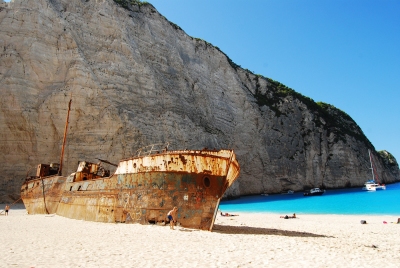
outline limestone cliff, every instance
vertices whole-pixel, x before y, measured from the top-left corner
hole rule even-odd
[[[133,155],[138,148],[152,143],[169,141],[173,149],[231,148],[236,151],[241,167],[240,178],[228,192],[230,196],[278,192],[289,189],[298,191],[308,187],[321,186],[328,188],[360,186],[370,177],[368,149],[373,150],[381,180],[388,184],[399,180],[399,169],[396,160],[387,153],[378,154],[355,122],[346,114],[327,104],[316,103],[275,81],[255,75],[233,63],[223,52],[205,41],[190,37],[180,28],[166,19],[150,4],[135,4],[135,1],[87,0],[15,0],[10,3],[0,3],[0,162],[0,200],[4,202],[19,198],[19,189],[28,170],[39,163],[58,162],[69,98],[72,93],[72,105],[64,166],[64,175],[74,172],[78,160],[96,161],[97,157],[114,162]]]

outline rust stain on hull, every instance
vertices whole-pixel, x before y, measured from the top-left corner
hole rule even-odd
[[[28,180],[22,185],[21,196],[29,214],[55,213],[65,217],[91,221],[151,224],[167,222],[166,215],[174,206],[178,207],[178,222],[184,227],[211,231],[213,226],[220,199],[226,190],[238,177],[240,168],[233,150],[198,150],[170,151],[165,150],[160,153],[150,154],[144,154],[128,159],[121,160],[114,174],[110,176],[101,165],[87,162],[80,162],[76,172],[67,177],[55,176],[41,177]]]

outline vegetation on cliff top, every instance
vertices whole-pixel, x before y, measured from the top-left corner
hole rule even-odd
[[[316,102],[312,99],[303,95],[284,85],[277,81],[264,77],[260,75],[256,75],[255,77],[257,84],[257,89],[254,95],[259,106],[265,105],[275,112],[277,116],[283,115],[282,111],[279,108],[280,103],[287,97],[291,97],[300,101],[307,106],[310,111],[316,115],[314,118],[314,123],[318,126],[324,124],[326,129],[336,134],[337,138],[346,143],[346,135],[351,136],[365,143],[367,147],[374,148],[373,146],[356,123],[348,114],[332,105],[322,102]],[[259,83],[258,79],[266,79],[268,84],[268,92],[264,94],[259,91]],[[320,117],[325,123],[321,122]]]
[[[149,4],[147,1],[133,0],[114,0],[114,2],[120,5],[126,9],[130,10],[130,6],[135,5],[140,6],[144,5]]]
[[[384,159],[385,164],[389,166],[394,166],[398,165],[398,164],[394,156],[389,152],[385,150],[380,150],[382,151],[378,151],[379,156],[383,159]]]

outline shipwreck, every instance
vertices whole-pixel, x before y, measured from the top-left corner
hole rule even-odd
[[[83,161],[79,162],[77,171],[65,177],[61,175],[62,170],[63,148],[60,163],[37,165],[35,176],[28,176],[21,188],[21,196],[28,214],[55,214],[74,219],[114,223],[167,224],[166,214],[174,207],[178,207],[178,221],[182,227],[212,231],[220,200],[224,193],[238,177],[240,171],[240,167],[233,150],[169,150],[168,144],[154,144],[138,150],[136,155],[130,158],[120,160],[119,164],[114,164],[100,158],[98,163]],[[116,170],[112,175],[105,165],[116,165]],[[64,149],[67,126],[65,129],[63,147]],[[67,118],[67,125],[71,103],[70,100]]]

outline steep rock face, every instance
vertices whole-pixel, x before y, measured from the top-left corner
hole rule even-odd
[[[395,159],[387,160],[384,154],[377,154],[355,122],[344,113],[328,105],[316,103],[272,80],[255,75],[237,66],[223,52],[204,41],[190,37],[177,26],[167,20],[149,4],[120,6],[111,0],[35,0],[14,0],[12,3],[0,3],[0,87],[1,91],[0,110],[0,200],[6,201],[19,198],[19,189],[29,169],[40,163],[58,162],[69,98],[73,98],[63,174],[74,172],[78,160],[96,161],[96,157],[114,162],[133,155],[137,149],[148,144],[168,141],[174,149],[234,148],[242,168],[240,178],[228,192],[227,196],[280,192],[289,189],[297,191],[308,187],[321,186],[329,188],[359,186],[370,177],[368,148],[374,152],[381,180],[387,183],[399,181],[399,168]]]

